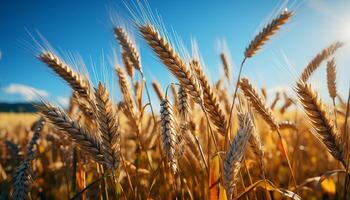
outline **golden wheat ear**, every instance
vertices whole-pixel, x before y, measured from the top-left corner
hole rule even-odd
[[[306,113],[309,118],[314,129],[316,133],[315,135],[320,139],[327,148],[329,152],[333,157],[339,161],[346,167],[346,164],[344,160],[344,155],[342,146],[339,134],[333,123],[330,119],[327,113],[325,106],[318,97],[316,93],[312,88],[311,85],[301,82],[297,83],[296,91],[299,97],[301,103]]]
[[[161,128],[162,146],[168,162],[173,173],[176,174],[178,171],[178,162],[176,157],[177,153],[178,136],[177,135],[175,116],[174,117],[172,106],[169,101],[165,98],[161,103],[161,108],[160,112],[161,116]]]
[[[258,50],[263,46],[276,31],[280,29],[281,26],[286,23],[293,14],[292,12],[285,10],[287,11],[282,12],[279,16],[271,21],[268,25],[264,27],[262,31],[258,33],[248,46],[245,51],[244,54],[246,58],[249,58],[255,55]]]
[[[164,99],[164,95],[162,91],[161,87],[158,82],[154,80],[153,82],[152,80],[152,85],[154,90],[156,93],[159,100],[162,101]]]
[[[95,88],[95,92],[97,112],[98,118],[97,118],[101,136],[103,149],[105,158],[107,162],[112,164],[109,168],[115,169],[119,166],[120,144],[120,135],[118,131],[118,127],[117,116],[114,109],[113,105],[110,99],[109,94],[105,86],[99,81],[98,88]]]
[[[202,96],[203,96],[201,87],[195,75],[185,63],[183,60],[171,45],[156,29],[155,27],[149,24],[139,26],[139,30],[144,38],[163,63],[179,81],[181,85],[185,88],[194,101],[200,105],[202,104]]]
[[[307,82],[307,81],[313,73],[320,65],[323,61],[327,59],[335,53],[339,48],[343,46],[343,43],[338,41],[333,43],[332,44],[324,49],[313,58],[306,67],[302,73],[300,77],[300,82]]]
[[[88,99],[90,96],[90,91],[89,82],[87,79],[76,72],[68,65],[57,56],[51,52],[49,51],[45,51],[47,52],[42,52],[38,57],[41,61],[48,65],[49,67],[55,71],[57,75],[58,75],[68,83],[74,91],[78,92],[81,97]]]
[[[228,199],[231,199],[232,195],[238,179],[238,175],[241,167],[243,158],[250,140],[253,130],[253,125],[250,123],[251,121],[248,113],[246,117],[241,117],[240,120],[240,127],[236,135],[229,148],[226,152],[226,156],[223,162],[223,183],[226,190]]]
[[[121,27],[118,27],[114,29],[114,31],[115,35],[125,54],[130,60],[133,65],[137,70],[142,71],[141,64],[141,62],[139,54],[135,44],[133,43],[131,39],[128,35],[126,31]]]
[[[44,103],[36,106],[41,114],[56,128],[60,130],[73,140],[80,148],[83,151],[97,162],[104,165],[107,164],[104,158],[102,145],[99,139],[85,129],[77,122],[73,120],[62,110],[48,103]]]
[[[195,60],[192,60],[190,64],[190,65],[196,74],[197,77],[202,87],[203,91],[203,97],[204,107],[208,113],[210,118],[210,119],[216,127],[218,131],[223,136],[226,132],[227,120],[220,106],[220,101],[219,101],[215,92],[210,84],[208,79],[203,70],[199,62]]]

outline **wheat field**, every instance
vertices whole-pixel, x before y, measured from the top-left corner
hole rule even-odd
[[[176,78],[176,82],[168,82],[166,88],[161,88],[159,83],[144,75],[141,54],[136,45],[137,41],[126,27],[116,24],[111,31],[120,50],[121,64],[115,64],[113,72],[117,78],[116,86],[121,93],[122,101],[115,102],[110,89],[103,79],[93,85],[88,76],[76,70],[50,48],[42,47],[36,57],[66,83],[73,90],[68,108],[63,108],[43,99],[34,105],[39,112],[32,114],[0,113],[0,199],[214,199],[350,199],[350,181],[348,173],[349,159],[348,117],[350,97],[341,97],[337,92],[336,52],[341,51],[342,41],[335,41],[314,54],[292,86],[296,97],[280,92],[269,96],[264,88],[258,88],[241,73],[247,62],[260,52],[265,44],[293,18],[293,11],[284,10],[272,20],[247,44],[239,70],[238,79],[232,80],[232,68],[224,51],[217,56],[222,62],[224,76],[211,83],[198,52],[187,58],[174,45],[162,28],[151,17],[137,18],[132,23],[137,39],[143,41],[167,70]],[[330,101],[334,104],[327,104],[319,98],[319,93],[309,81],[315,71],[324,71],[327,77],[323,84],[327,85]],[[150,99],[151,92],[157,95],[158,99]]]

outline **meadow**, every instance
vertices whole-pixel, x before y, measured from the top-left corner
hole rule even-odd
[[[122,95],[122,101],[115,102],[106,83],[102,80],[94,85],[86,74],[81,73],[71,66],[51,48],[41,46],[37,57],[73,90],[68,108],[62,108],[42,98],[36,105],[37,114],[0,113],[0,199],[213,199],[350,199],[348,170],[349,162],[349,128],[348,124],[350,95],[342,98],[337,92],[336,52],[344,45],[341,41],[335,41],[316,52],[294,83],[295,98],[281,91],[269,96],[264,88],[257,88],[249,78],[241,76],[242,69],[263,47],[293,16],[293,11],[284,10],[280,13],[263,28],[251,41],[244,52],[237,79],[232,80],[232,66],[225,51],[216,56],[221,59],[224,75],[216,82],[209,82],[208,74],[202,66],[203,61],[195,44],[191,55],[186,55],[178,50],[158,22],[150,16],[144,15],[130,23],[140,40],[144,40],[165,68],[176,78],[176,82],[167,84],[167,88],[161,88],[158,82],[145,77],[140,53],[130,29],[117,23],[111,30],[120,49],[121,64],[115,64],[113,72],[118,80],[116,84]],[[327,79],[323,82],[328,88],[329,100],[334,103],[327,104],[319,98],[319,94],[308,81],[316,70],[325,72]],[[150,91],[157,93],[158,100],[151,102]],[[153,106],[157,104],[161,106],[158,113]]]

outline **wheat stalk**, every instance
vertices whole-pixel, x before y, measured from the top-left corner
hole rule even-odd
[[[163,36],[162,38],[160,34],[151,24],[148,24],[139,26],[139,29],[144,38],[163,63],[179,81],[181,85],[183,85],[190,95],[198,104],[202,105],[202,91],[199,83],[196,77],[192,72],[174,49],[167,40]]]
[[[117,117],[108,93],[105,86],[99,81],[98,88],[95,88],[95,92],[96,102],[98,121],[104,154],[104,156],[108,163],[112,164],[109,168],[115,169],[119,166],[120,146],[120,133],[118,132],[118,128]]]
[[[224,113],[220,107],[220,103],[217,99],[217,97],[205,74],[204,73],[202,67],[201,67],[199,62],[195,60],[192,60],[190,64],[191,66],[194,70],[197,76],[197,77],[201,84],[203,91],[203,98],[204,106],[209,115],[209,116],[213,123],[217,128],[220,134],[224,135],[226,132],[226,118],[224,114]]]
[[[177,152],[176,151],[178,142],[178,138],[176,132],[176,123],[173,112],[172,106],[169,101],[165,98],[161,103],[161,108],[160,112],[161,116],[161,128],[162,146],[171,169],[175,175],[178,171],[178,163],[176,157]]]
[[[282,12],[279,16],[271,21],[268,25],[263,28],[261,32],[259,32],[251,42],[246,49],[244,54],[246,58],[249,58],[256,54],[256,53],[265,43],[280,27],[281,26],[286,23],[293,14],[292,12],[285,10],[287,11]]]
[[[303,82],[298,82],[297,85],[296,91],[298,94],[301,103],[304,109],[310,120],[313,127],[316,132],[316,136],[320,139],[327,148],[331,155],[345,166],[346,166],[344,159],[343,149],[341,144],[340,137],[337,130],[328,115],[324,105],[318,97],[316,93],[312,88],[311,85],[307,84]]]
[[[102,145],[99,139],[87,131],[77,122],[73,120],[62,110],[48,103],[43,103],[42,105],[38,105],[37,107],[40,113],[51,122],[54,126],[60,130],[68,136],[85,152],[89,155],[97,162],[101,164],[106,164],[106,162],[104,159]]]
[[[241,125],[235,137],[226,153],[226,156],[223,162],[223,183],[226,190],[228,199],[231,199],[233,193],[233,189],[235,188],[238,176],[242,163],[243,158],[245,152],[253,131],[253,127],[249,126],[248,118],[244,118],[245,121],[240,122]]]
[[[306,82],[315,70],[319,67],[322,62],[334,54],[337,50],[339,48],[344,45],[343,44],[343,43],[337,41],[337,42],[332,43],[332,44],[324,49],[312,59],[306,67],[301,75],[300,80],[302,82]]]

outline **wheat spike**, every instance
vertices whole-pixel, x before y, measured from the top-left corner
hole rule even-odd
[[[220,56],[223,66],[224,73],[228,81],[231,81],[231,71],[229,63],[225,54],[223,53],[221,53]]]
[[[122,57],[124,65],[129,76],[129,77],[133,79],[134,75],[134,68],[132,63],[129,57],[128,58],[128,54],[124,51],[122,54]]]
[[[142,71],[140,57],[135,44],[132,41],[128,35],[124,30],[123,28],[119,27],[118,27],[114,29],[114,31],[115,35],[118,40],[124,51],[127,55],[130,60],[133,64],[133,65],[137,70]]]
[[[321,140],[333,157],[341,162],[345,166],[343,150],[338,132],[328,115],[324,105],[318,97],[316,93],[312,88],[311,85],[302,82],[298,82],[297,85],[296,91],[298,95],[304,109],[310,120],[313,127],[316,132],[316,136]]]
[[[137,118],[135,103],[133,99],[131,85],[130,87],[129,81],[124,70],[121,67],[117,66],[116,66],[115,70],[117,75],[119,79],[119,84],[121,91],[125,104],[127,107],[126,111],[129,112],[129,116],[131,116],[130,120],[133,121],[134,125],[137,125],[138,117]]]
[[[217,99],[217,97],[205,74],[204,73],[202,67],[201,67],[199,62],[195,60],[192,60],[190,64],[196,73],[197,77],[201,84],[202,85],[203,93],[204,106],[209,115],[209,116],[213,123],[217,128],[220,134],[224,135],[226,132],[226,118],[224,114],[224,113],[220,107],[220,103]]]
[[[43,103],[42,105],[38,105],[37,107],[40,113],[51,122],[54,126],[60,130],[68,136],[85,152],[89,155],[97,162],[101,164],[105,164],[106,163],[104,159],[102,145],[100,141],[94,136],[90,133],[85,130],[79,123],[73,120],[62,110],[48,103]]]
[[[337,42],[332,43],[332,44],[324,49],[312,59],[306,67],[301,75],[300,80],[302,82],[306,82],[315,70],[319,67],[322,62],[334,54],[337,50],[339,48],[343,46],[343,43],[337,41]]]
[[[237,179],[241,166],[245,151],[251,137],[253,130],[249,123],[248,118],[244,118],[244,121],[241,121],[240,124],[241,125],[236,135],[229,148],[226,152],[226,156],[223,162],[223,183],[226,190],[228,199],[231,199],[233,193],[233,189],[234,189],[236,185]]]
[[[34,133],[27,147],[27,155],[24,161],[17,167],[13,176],[13,188],[11,194],[12,199],[16,200],[31,199],[28,197],[28,193],[30,189],[32,182],[32,175],[31,162],[34,158],[34,146],[36,145],[45,122],[43,118],[40,118],[39,120],[35,122],[31,129]]]
[[[332,99],[335,99],[337,95],[336,78],[336,66],[334,58],[331,59],[331,60],[327,62],[327,82],[328,90],[329,94]]]
[[[187,66],[170,44],[165,38],[161,37],[160,33],[150,24],[148,24],[139,26],[139,29],[145,39],[153,50],[158,56],[163,63],[179,81],[181,85],[183,85],[195,102],[201,105],[202,103],[202,91],[199,83],[196,77],[192,72]]]
[[[162,91],[161,87],[157,81],[152,81],[152,84],[153,88],[157,95],[160,101],[162,101],[164,99],[164,95]]]
[[[89,99],[90,95],[90,90],[89,81],[85,78],[80,75],[76,72],[69,66],[66,63],[59,59],[59,57],[49,51],[47,51],[40,54],[39,57],[40,60],[45,63],[51,68],[63,79],[70,85],[73,90],[78,92],[80,96],[84,98]]]
[[[246,126],[250,127],[251,130],[252,128],[251,136],[249,139],[250,146],[259,162],[259,167],[263,175],[265,173],[264,170],[265,169],[264,162],[264,151],[260,136],[256,129],[253,121],[250,114],[248,113],[238,112],[238,119],[239,125],[240,127],[244,126],[244,123],[246,123]]]
[[[183,86],[180,86],[178,90],[178,103],[179,101],[178,107],[178,111],[180,115],[182,120],[186,122],[188,118],[189,110],[190,112],[189,99],[187,93]]]
[[[172,106],[168,100],[167,99],[163,99],[161,103],[161,111],[160,109],[161,117],[161,131],[162,143],[163,149],[165,153],[169,164],[171,169],[174,174],[177,173],[178,169],[178,165],[176,157],[177,153],[176,148],[177,150],[178,138],[176,132],[176,123],[173,112]]]
[[[282,12],[279,16],[271,21],[268,25],[264,27],[262,31],[257,34],[254,39],[249,45],[246,49],[244,54],[246,58],[253,57],[256,53],[265,43],[280,27],[281,26],[287,22],[288,20],[293,14],[292,12],[285,10],[287,11]]]
[[[107,161],[107,163],[111,163],[113,165],[109,168],[116,169],[119,163],[120,147],[120,135],[118,131],[118,127],[117,118],[115,111],[113,108],[112,103],[109,97],[109,94],[104,85],[100,81],[97,88],[95,88],[96,105],[98,113],[97,114],[98,118],[98,123],[104,152],[104,156]]]
[[[247,78],[241,78],[239,85],[243,92],[246,98],[249,100],[251,104],[254,108],[262,117],[269,125],[272,129],[273,130],[277,130],[278,128],[278,123],[276,119],[273,114],[271,109],[265,105],[263,98],[259,95],[257,91],[249,81]]]

